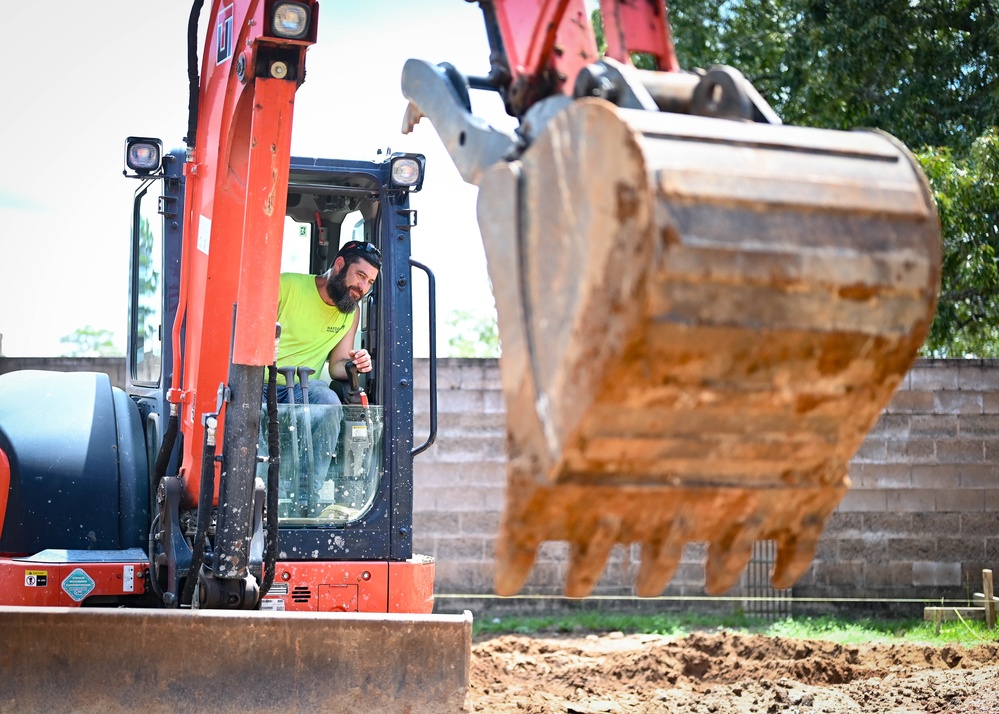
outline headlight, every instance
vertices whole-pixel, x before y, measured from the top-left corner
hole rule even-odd
[[[271,20],[272,35],[287,39],[301,39],[306,36],[309,26],[310,13],[309,8],[305,4],[294,2],[279,2],[274,7]]]
[[[424,160],[422,156],[401,156],[392,159],[391,168],[391,178],[393,185],[408,188],[417,191],[421,188],[423,179],[423,170]]]
[[[161,141],[157,139],[138,137],[128,137],[126,141],[126,150],[125,163],[127,169],[141,175],[146,175],[157,172],[161,167],[163,154]]]

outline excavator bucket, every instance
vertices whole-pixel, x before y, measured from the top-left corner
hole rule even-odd
[[[926,179],[908,151],[890,136],[873,131],[841,132],[623,109],[596,98],[573,101],[553,117],[517,161],[495,163],[481,179],[478,212],[497,308],[502,349],[501,372],[508,413],[509,469],[505,511],[497,551],[496,591],[509,594],[521,589],[542,540],[562,540],[572,544],[565,593],[583,597],[593,589],[616,542],[642,544],[636,591],[645,597],[659,594],[671,579],[686,541],[707,541],[706,590],[715,595],[735,585],[757,539],[774,539],[778,553],[771,581],[779,588],[789,587],[810,564],[824,523],[849,488],[848,464],[916,356],[934,314],[941,260],[939,225]]]
[[[396,712],[410,714],[464,711],[472,633],[471,615],[360,615],[349,613],[290,613],[122,609],[0,608],[0,711],[11,713],[61,711],[87,713],[204,711],[209,712]]]

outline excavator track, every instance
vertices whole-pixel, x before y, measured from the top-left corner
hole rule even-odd
[[[808,568],[826,520],[849,488],[848,464],[910,367],[934,315],[941,262],[939,223],[925,177],[909,152],[891,136],[875,131],[842,132],[625,109],[594,98],[571,102],[551,118],[518,160],[496,162],[481,176],[478,211],[498,313],[510,456],[505,510],[497,548],[496,591],[506,595],[522,589],[542,541],[559,540],[571,543],[565,594],[584,597],[596,586],[614,544],[642,544],[637,594],[657,596],[671,580],[687,541],[707,542],[706,591],[718,595],[736,584],[757,539],[776,540],[778,555],[772,578],[776,587],[789,587]]]

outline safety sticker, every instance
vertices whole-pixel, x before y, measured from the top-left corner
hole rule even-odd
[[[62,588],[74,601],[80,602],[95,589],[95,582],[82,568],[77,568],[62,581]]]
[[[41,570],[27,570],[25,573],[25,587],[47,587],[47,571]]]
[[[134,592],[135,566],[131,565],[126,565],[123,569],[123,592]]]
[[[351,439],[366,439],[368,434],[366,425],[352,425],[351,432]]]

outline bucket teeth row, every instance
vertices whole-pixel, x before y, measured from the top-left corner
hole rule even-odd
[[[576,599],[590,595],[598,585],[616,544],[641,547],[634,585],[635,593],[642,598],[662,595],[679,568],[687,543],[707,543],[703,585],[708,595],[720,595],[736,587],[752,557],[756,541],[774,540],[777,553],[770,579],[776,589],[789,588],[809,567],[826,519],[846,493],[846,485],[788,490],[710,487],[688,489],[645,487],[631,487],[623,493],[608,486],[565,485],[556,487],[537,487],[520,478],[508,501],[496,549],[495,591],[500,595],[516,595],[527,583],[542,541],[568,541],[569,549],[563,594]]]

